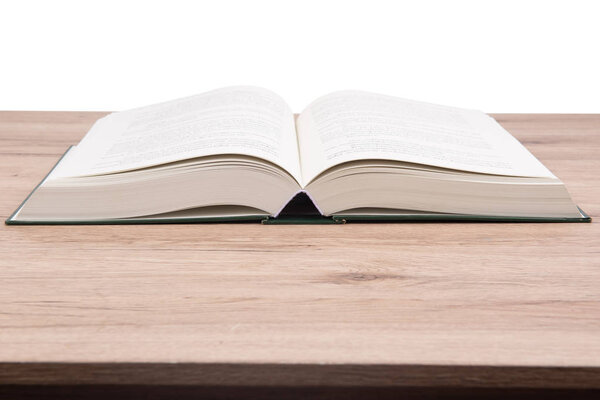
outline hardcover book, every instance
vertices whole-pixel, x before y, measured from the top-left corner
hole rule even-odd
[[[98,120],[80,142],[68,150],[54,168],[6,222],[10,224],[147,223],[258,221],[265,223],[341,223],[351,221],[547,221],[588,222],[590,218],[574,204],[563,183],[491,117],[479,111],[442,106],[359,91],[340,91],[320,97],[296,117],[281,97],[266,89],[244,86],[225,88],[194,96],[108,115]]]

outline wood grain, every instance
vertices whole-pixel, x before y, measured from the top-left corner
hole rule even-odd
[[[282,386],[406,386],[558,388],[600,388],[600,224],[420,223],[326,226],[201,225],[87,226],[0,226],[0,384],[22,385],[45,383],[66,385],[89,384],[235,385]],[[77,143],[101,113],[67,112],[0,112],[0,215],[6,219],[70,145]],[[594,218],[600,216],[600,115],[501,115],[494,116],[565,183],[577,204]]]

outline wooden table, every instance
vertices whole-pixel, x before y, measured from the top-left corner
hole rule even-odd
[[[537,394],[558,399],[568,391],[581,397],[599,396],[600,384],[600,224],[407,223],[304,226],[224,225],[84,226],[0,226],[0,385],[0,397],[79,395],[102,398],[115,394],[158,398],[203,396],[278,398],[283,395],[324,398],[362,398],[370,394],[393,398],[400,393],[417,398]],[[95,120],[106,113],[66,112],[1,112],[0,117],[0,214],[4,220],[49,170],[69,145],[76,144]],[[594,218],[600,217],[600,115],[503,115],[494,116],[565,182],[576,203]]]

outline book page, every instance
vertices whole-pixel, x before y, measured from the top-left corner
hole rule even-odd
[[[294,117],[288,105],[277,95],[267,90],[253,87],[231,87],[168,102],[111,114],[99,120],[77,146],[67,161],[57,172],[56,176],[79,176],[111,173],[145,167],[202,156],[224,154],[240,154],[261,158],[277,164],[289,172],[299,182],[301,177]]]
[[[493,119],[482,112],[442,106],[358,91],[343,91],[324,96],[314,102],[303,111],[297,120],[298,137],[303,176],[305,185],[326,169],[344,162],[365,159],[387,159],[482,173],[517,176],[554,177],[535,157]]]

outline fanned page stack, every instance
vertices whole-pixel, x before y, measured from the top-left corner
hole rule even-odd
[[[323,96],[308,106],[296,119],[289,107],[279,96],[267,90],[253,87],[231,87],[169,102],[111,114],[97,121],[78,145],[71,147],[56,166],[6,222],[15,224],[225,221],[247,220],[308,222],[312,221],[395,220],[472,220],[590,221],[588,217],[573,203],[563,183],[493,119],[482,112],[441,106],[359,91],[342,91]],[[297,211],[301,197],[317,212]]]

